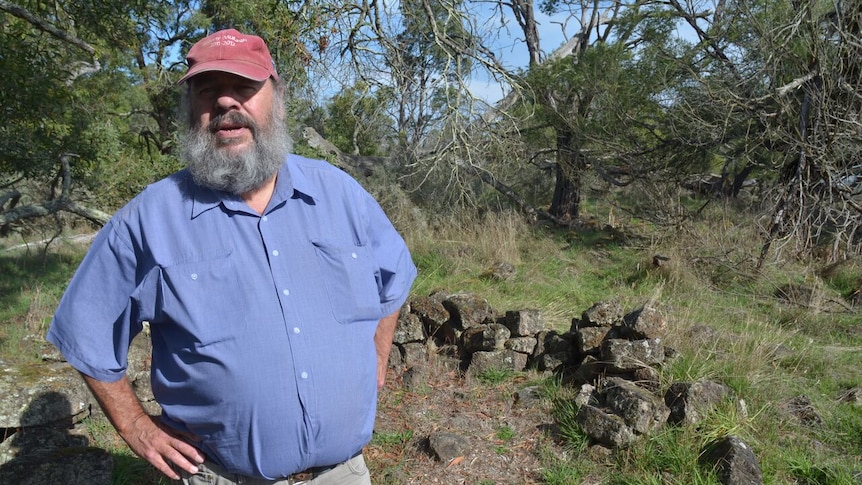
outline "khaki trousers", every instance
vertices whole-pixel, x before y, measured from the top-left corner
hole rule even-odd
[[[315,485],[371,485],[370,474],[361,454],[324,472],[307,481],[296,481],[290,478],[275,480],[268,480],[248,477],[227,472],[216,464],[208,461],[199,466],[199,472],[194,476],[183,472],[182,484],[187,485],[232,485],[236,484],[253,485],[292,485],[296,484]]]

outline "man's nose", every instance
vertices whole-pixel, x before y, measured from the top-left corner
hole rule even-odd
[[[220,110],[227,111],[234,109],[238,109],[241,103],[240,103],[235,91],[231,89],[223,89],[216,94],[215,101],[215,107]]]

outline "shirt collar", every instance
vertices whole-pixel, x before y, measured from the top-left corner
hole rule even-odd
[[[282,190],[280,195],[283,199],[300,197],[314,199],[318,197],[320,188],[310,180],[303,169],[303,165],[297,162],[297,155],[289,154],[286,163],[282,166],[277,183],[276,191]]]
[[[274,207],[289,199],[297,197],[314,199],[318,193],[303,171],[290,159],[296,156],[291,154],[280,168],[273,194],[269,207]],[[195,184],[189,174],[186,175],[187,182],[190,186],[192,205],[191,216],[192,220],[203,213],[220,205],[224,205],[228,209],[235,211],[246,210],[244,201],[238,196],[225,192],[215,190]]]

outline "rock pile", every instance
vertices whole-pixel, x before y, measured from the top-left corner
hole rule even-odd
[[[6,365],[0,360],[0,427],[0,484],[35,485],[108,485],[112,483],[113,459],[109,452],[92,445],[86,431],[81,425],[83,420],[100,411],[98,404],[87,388],[77,371],[67,364],[56,350],[46,343],[42,364],[28,365]],[[153,414],[161,413],[149,387],[150,343],[147,334],[141,334],[130,349],[128,374],[138,396],[147,411]]]
[[[718,405],[734,398],[731,388],[713,381],[673,382],[662,395],[661,366],[677,353],[662,343],[669,326],[662,312],[651,302],[626,314],[617,299],[596,303],[575,318],[568,332],[548,331],[539,311],[530,309],[498,313],[483,299],[471,294],[435,292],[427,297],[413,299],[403,310],[395,337],[396,352],[391,353],[390,367],[401,370],[408,386],[422,377],[416,371],[432,352],[449,357],[454,365],[468,375],[478,376],[493,371],[521,371],[530,368],[559,374],[571,385],[579,386],[577,421],[582,431],[597,444],[613,448],[627,447],[637,439],[667,425],[692,425],[698,422]],[[760,468],[754,453],[738,438],[731,436],[709,444],[702,452],[704,466],[714,467],[724,483],[762,484]]]

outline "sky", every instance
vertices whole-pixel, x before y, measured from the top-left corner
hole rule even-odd
[[[526,68],[529,60],[529,56],[522,32],[510,9],[505,9],[502,16],[499,12],[493,12],[487,9],[475,11],[477,25],[482,29],[487,29],[493,36],[496,31],[495,42],[490,46],[500,61],[507,67],[514,69]],[[566,19],[562,16],[552,17],[537,11],[536,16],[542,50],[547,54],[563,44],[577,27],[577,25],[569,25],[568,32],[564,32],[563,25]],[[497,101],[505,95],[504,86],[487,76],[482,76],[478,73],[470,82],[470,89],[474,95],[490,103]],[[500,25],[504,24],[508,27],[504,28]]]
[[[509,7],[494,11],[494,6],[499,4],[495,1],[473,1],[467,2],[476,36],[485,40],[500,62],[511,72],[527,67],[529,58],[522,31]],[[542,52],[546,56],[563,44],[580,29],[579,19],[567,13],[550,16],[535,10]],[[492,104],[504,97],[507,87],[491,77],[484,69],[476,68],[472,77],[468,82],[469,90],[478,98]],[[342,89],[340,84],[347,78],[336,71],[337,65],[332,63],[323,65],[323,71],[315,73],[318,90],[327,98]],[[400,14],[398,0],[383,0],[388,13],[382,21],[391,23],[391,30],[399,30]],[[377,73],[385,77],[385,68]]]
[[[486,8],[475,12],[477,25],[489,30],[500,32],[495,42],[491,47],[506,67],[523,68],[527,66],[529,58],[527,49],[522,32],[510,9],[505,9],[503,18],[509,29],[500,29],[501,21],[500,12],[492,13]],[[570,39],[580,28],[579,19],[565,14],[550,16],[538,11],[535,11],[542,51],[547,56]],[[487,76],[482,76],[477,74],[470,82],[470,89],[474,95],[490,103],[497,101],[506,94],[502,85]],[[694,41],[695,37],[694,31],[687,25],[680,23],[677,28],[677,35],[681,38]]]

